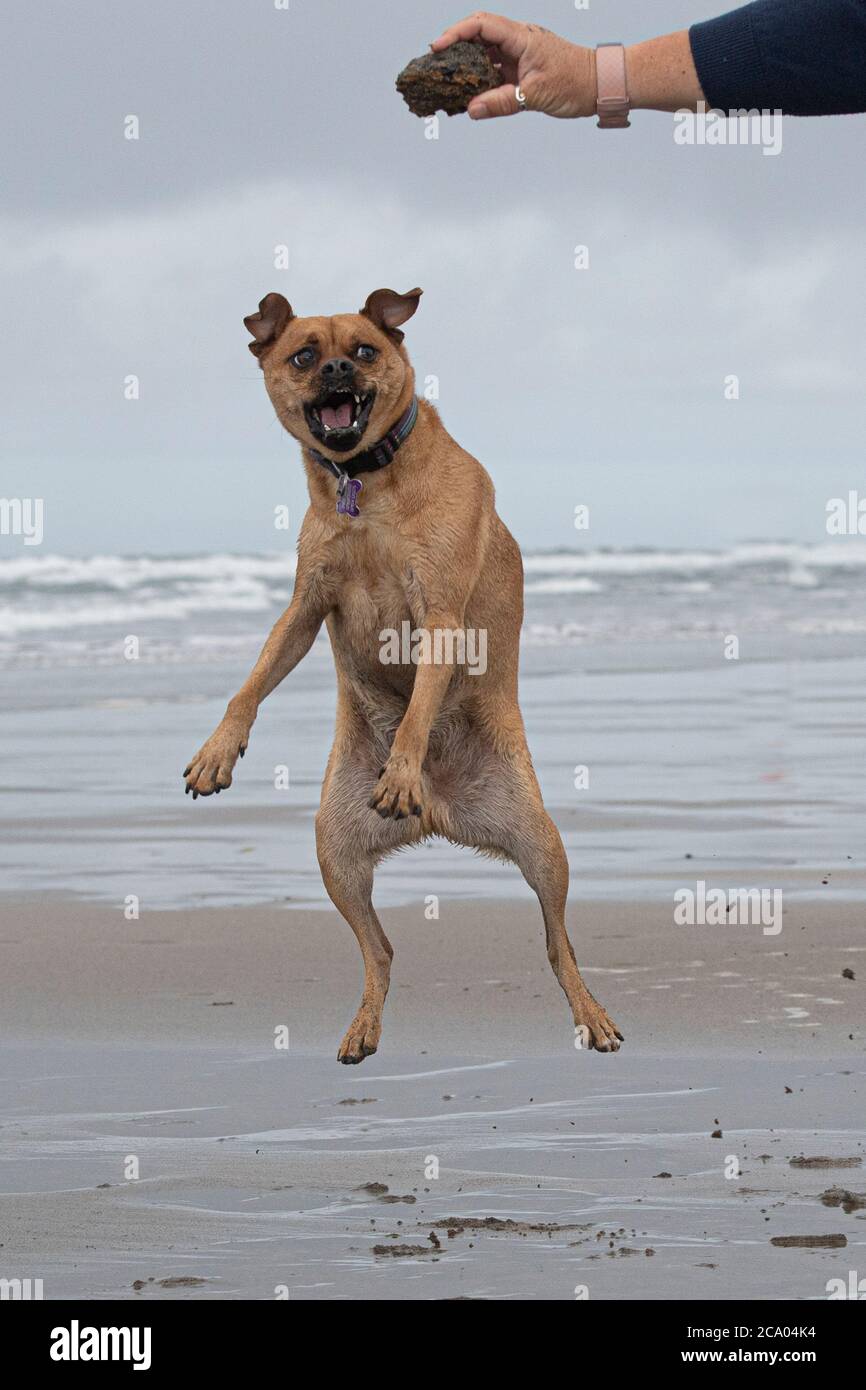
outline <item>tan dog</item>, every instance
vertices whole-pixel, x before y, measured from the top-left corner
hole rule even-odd
[[[549,961],[568,999],[583,1045],[616,1052],[622,1036],[581,979],[564,923],[569,869],[559,833],[543,807],[518,705],[518,649],[523,607],[523,572],[519,548],[495,511],[493,485],[484,468],[452,439],[429,402],[416,402],[414,376],[399,327],[415,313],[421,290],[402,295],[383,289],[372,294],[359,314],[298,318],[282,295],[271,293],[246,320],[271,401],[283,426],[302,444],[311,502],[300,532],[295,588],[290,606],[274,627],[249,678],[229,704],[222,722],[188,765],[186,790],[202,797],[229,787],[237,758],[244,753],[260,703],[306,655],[324,620],[330,633],[338,684],[336,735],[326,772],[316,824],[318,856],[325,888],[358,939],[366,969],[362,1002],[337,1054],[343,1063],[357,1063],[377,1050],[393,952],[372,905],[374,866],[392,851],[435,834],[516,863],[542,903]],[[473,638],[486,640],[487,669],[461,661]],[[388,633],[412,636],[411,656],[396,663]]]

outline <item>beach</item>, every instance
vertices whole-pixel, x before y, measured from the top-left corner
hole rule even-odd
[[[196,804],[182,795],[182,767],[219,718],[291,587],[290,565],[273,557],[11,561],[0,569],[0,679],[6,735],[0,793],[0,1037],[0,1278],[40,1280],[45,1299],[823,1299],[864,1266],[864,933],[862,551],[780,546],[720,555],[638,553],[529,556],[520,699],[545,800],[563,835],[572,871],[568,925],[585,978],[626,1036],[615,1057],[575,1050],[570,1014],[545,957],[540,909],[516,870],[438,842],[391,859],[377,872],[375,900],[396,953],[380,1051],[357,1069],[338,1066],[335,1051],[361,996],[360,953],[328,901],[315,864],[313,818],[333,725],[334,675],[324,639],[263,709],[230,792]],[[780,911],[709,916],[705,902],[715,894],[755,893]],[[675,919],[683,894],[697,906],[689,922]]]
[[[571,928],[585,976],[626,1034],[616,1056],[574,1051],[568,1009],[547,965],[537,909],[494,901],[453,904],[432,924],[417,907],[384,910],[383,921],[396,949],[381,1052],[357,1068],[341,1068],[334,1055],[361,988],[355,943],[334,915],[285,907],[156,912],[134,924],[103,905],[18,904],[2,910],[5,968],[0,992],[5,1034],[0,1138],[2,1275],[42,1280],[45,1298],[372,1299],[817,1299],[864,1262],[864,1210],[824,1204],[822,1193],[865,1189],[863,939],[860,913],[835,905],[792,907],[780,941],[737,927],[729,935],[672,926],[669,913],[649,904],[586,903],[571,913]],[[832,1238],[817,1248],[773,1246],[778,1237]]]

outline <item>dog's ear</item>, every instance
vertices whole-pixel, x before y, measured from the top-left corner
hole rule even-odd
[[[375,291],[370,295],[360,312],[397,343],[403,342],[404,336],[399,326],[408,320],[416,312],[423,290],[416,288],[402,295],[392,290],[384,288]]]
[[[272,291],[260,301],[258,312],[244,318],[243,323],[255,340],[248,345],[251,352],[258,357],[276,340],[290,320],[295,317],[293,310],[283,295]]]

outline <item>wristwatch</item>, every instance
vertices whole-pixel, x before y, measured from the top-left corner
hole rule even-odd
[[[630,108],[624,46],[620,43],[600,44],[596,50],[598,128],[624,128],[630,126],[629,114]]]

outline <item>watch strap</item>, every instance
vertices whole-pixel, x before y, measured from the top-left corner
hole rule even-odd
[[[630,107],[624,46],[620,43],[600,44],[596,50],[597,98],[598,128],[624,128],[630,126],[629,113]]]

